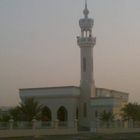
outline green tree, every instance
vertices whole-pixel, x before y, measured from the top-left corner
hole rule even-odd
[[[132,119],[134,121],[140,121],[140,105],[139,105],[136,103],[129,103],[125,105],[121,110],[122,111],[121,115],[123,119],[124,120],[128,120]]]
[[[100,113],[100,120],[104,123],[105,123],[107,127],[108,127],[111,125],[109,124],[113,122],[115,117],[113,113],[113,112],[110,111],[106,112],[108,111],[104,111]]]
[[[19,106],[17,106],[15,107],[10,109],[9,112],[10,116],[12,117],[14,121],[21,121],[22,119],[22,113]]]
[[[40,119],[41,115],[42,109],[43,106],[37,102],[34,98],[29,98],[24,101],[25,102],[20,103],[19,109],[22,115],[22,120],[26,121],[30,121],[35,117],[37,118],[35,119]]]
[[[8,122],[10,119],[10,115],[8,114],[2,114],[1,118],[0,119],[1,122]]]

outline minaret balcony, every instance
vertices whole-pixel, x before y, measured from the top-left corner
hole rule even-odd
[[[96,43],[96,38],[94,37],[77,37],[77,44],[81,47],[94,47],[94,46]]]

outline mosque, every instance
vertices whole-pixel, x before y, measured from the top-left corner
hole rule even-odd
[[[73,86],[55,87],[33,88],[28,88],[20,89],[19,92],[21,100],[23,103],[25,99],[33,97],[36,100],[40,103],[44,105],[44,107],[43,111],[46,112],[46,117],[48,121],[53,121],[57,120],[63,122],[68,122],[68,126],[70,126],[70,127],[74,125],[73,123],[76,118],[78,119],[78,123],[79,127],[84,128],[88,128],[88,129],[96,127],[95,123],[101,112],[105,111],[110,112],[116,114],[116,119],[120,119],[119,112],[120,114],[120,110],[128,101],[129,94],[127,93],[122,92],[114,90],[107,89],[101,88],[96,88],[94,79],[93,64],[93,49],[96,43],[96,39],[92,34],[92,29],[94,24],[94,20],[88,17],[89,13],[89,11],[87,7],[87,2],[85,2],[85,7],[83,11],[84,16],[85,17],[79,20],[79,25],[81,29],[81,35],[77,37],[77,43],[80,48],[81,58],[81,76],[80,85],[79,87]]]

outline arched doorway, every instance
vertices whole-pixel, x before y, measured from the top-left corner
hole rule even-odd
[[[57,119],[61,122],[67,121],[68,119],[68,113],[65,107],[62,106],[58,109],[57,114]]]
[[[50,109],[46,106],[42,109],[42,121],[51,121],[52,119],[52,114]]]

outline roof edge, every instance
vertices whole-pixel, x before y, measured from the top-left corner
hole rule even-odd
[[[118,92],[126,94],[130,94],[130,93],[122,91],[112,89],[104,88],[100,88],[96,87],[96,89],[103,90],[107,90],[113,92]]]
[[[54,87],[45,87],[31,88],[23,88],[18,90],[41,90],[48,89],[52,89],[65,88],[79,88],[77,89],[81,88],[77,86],[58,86]]]

